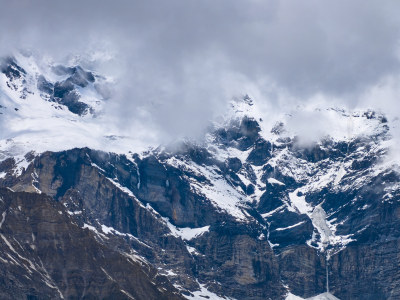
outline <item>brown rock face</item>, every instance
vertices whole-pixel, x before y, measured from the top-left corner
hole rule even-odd
[[[369,153],[361,165],[356,163],[340,184],[302,193],[309,205],[322,207],[330,223],[335,224],[336,236],[347,237],[346,244],[328,245],[323,253],[316,249],[321,237],[310,218],[288,206],[290,194],[302,184],[279,171],[279,167],[263,166],[260,180],[266,184],[259,202],[247,202],[239,208],[246,216],[243,221],[213,205],[208,197],[192,187],[211,186],[216,175],[225,178],[228,186],[252,194],[256,185],[260,185],[250,164],[235,158],[218,163],[206,149],[177,154],[152,153],[145,157],[117,155],[86,149],[74,149],[57,153],[47,152],[32,159],[29,167],[18,176],[12,176],[15,163],[12,159],[0,163],[0,171],[7,174],[0,181],[0,186],[9,187],[18,192],[2,191],[5,200],[0,206],[0,221],[4,219],[1,229],[0,245],[4,255],[0,256],[0,298],[10,298],[13,294],[22,299],[69,297],[115,298],[132,296],[138,299],[172,299],[179,297],[170,283],[174,284],[183,294],[199,293],[200,285],[217,295],[246,300],[284,299],[287,291],[305,298],[320,294],[326,290],[326,252],[332,253],[328,265],[330,292],[341,299],[400,299],[399,253],[400,227],[400,213],[398,184],[400,177],[396,172],[389,170],[379,173],[371,169],[375,154]],[[334,159],[334,155],[323,152],[323,156],[306,152],[298,154],[305,159],[322,162],[315,169],[325,169],[329,161],[322,159],[327,155]],[[262,166],[267,156],[262,155],[270,147],[262,144],[252,156],[254,166]],[[210,226],[204,233],[186,238],[175,233]],[[214,172],[212,176],[189,169],[191,161]],[[19,192],[39,190],[50,197]],[[244,184],[239,177],[247,175],[250,183]],[[170,163],[171,157],[180,161],[182,166]],[[251,140],[243,140],[245,147]],[[359,147],[351,144],[355,152]],[[168,279],[157,275],[168,275]],[[253,185],[253,191],[246,188]]]
[[[0,275],[0,299],[182,299],[174,288],[147,263],[134,255],[124,254],[109,248],[97,241],[92,231],[80,228],[71,218],[66,211],[64,206],[47,196],[22,192],[14,192],[4,189],[0,189]]]
[[[373,245],[352,245],[347,248],[333,257],[332,261],[330,261],[330,283],[336,294],[341,300],[360,299],[364,299],[368,300],[377,299],[400,299],[400,277],[399,273],[400,263],[400,244],[398,240],[395,241],[388,241]]]
[[[315,249],[309,247],[305,245],[299,245],[287,249],[279,254],[279,262],[281,278],[286,282],[290,282],[290,285],[292,293],[306,297],[310,297],[325,291],[326,285],[325,262],[325,257]]]
[[[211,281],[212,278],[219,278],[219,284],[211,285],[214,289],[223,293],[225,286],[229,286],[231,295],[236,299],[279,299],[284,292],[279,279],[279,267],[278,262],[267,242],[255,239],[245,228],[239,229],[226,224],[208,235],[205,235],[196,241],[196,247],[204,256],[197,258],[197,264],[201,269],[200,275],[202,279]]]
[[[115,240],[119,247],[135,250],[158,268],[172,269],[176,275],[173,282],[192,292],[199,288],[196,279],[202,282],[211,282],[206,286],[214,292],[239,299],[281,298],[285,292],[280,280],[278,263],[267,241],[257,239],[260,233],[254,222],[246,225],[236,222],[231,216],[218,212],[208,201],[193,192],[182,178],[183,174],[168,166],[164,167],[154,156],[138,162],[136,166],[122,157],[101,153],[87,149],[75,149],[60,153],[46,153],[36,158],[28,169],[12,186],[17,190],[25,190],[32,182],[32,172],[37,174],[36,187],[66,205],[69,210],[83,212],[73,217],[82,227],[84,222],[93,225],[103,224],[114,228],[120,232],[127,233],[136,237],[145,244],[130,239],[127,245]],[[191,241],[184,242],[179,238],[171,236],[168,228],[162,218],[144,206],[146,202],[179,227],[196,227],[211,225],[211,232]],[[131,196],[115,186],[110,177],[127,187],[137,196]],[[197,254],[189,253],[187,246],[195,247]],[[112,247],[109,241],[101,241]],[[141,169],[134,169],[139,165]]]

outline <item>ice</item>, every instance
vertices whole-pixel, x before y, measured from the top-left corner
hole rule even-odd
[[[191,255],[200,255],[200,253],[193,247],[186,245],[186,247],[188,251]]]
[[[311,240],[306,243],[311,246],[311,242],[316,242],[318,245],[318,249],[323,252],[329,245],[338,246],[340,250],[354,239],[351,239],[352,234],[343,236],[336,235],[336,225],[329,221],[328,220],[326,213],[320,204],[314,207],[307,203],[305,199],[305,195],[303,193],[300,197],[298,192],[302,193],[300,188],[289,194],[290,201],[290,205],[288,208],[292,211],[297,211],[302,214],[306,214],[311,220],[314,227],[318,232],[320,236],[320,240],[316,240],[315,233]]]
[[[338,172],[336,177],[335,178],[334,183],[335,185],[339,184],[339,183],[344,176],[345,176],[346,172],[346,171],[343,166],[341,166]]]
[[[267,180],[270,184],[275,185],[279,185],[284,186],[285,184],[279,181],[274,178],[268,178],[268,180]]]
[[[286,300],[305,300],[305,299],[295,295],[291,293],[288,293],[285,299]]]
[[[128,258],[131,262],[136,263],[140,263],[142,265],[146,265],[147,267],[149,263],[148,262],[144,257],[137,255],[137,253],[133,250],[132,250],[128,253],[126,252],[122,252],[123,255]]]
[[[132,295],[125,291],[126,290],[121,289],[120,291],[126,295],[129,299],[133,299],[134,300],[135,299]]]
[[[277,208],[267,213],[265,213],[261,215],[263,218],[267,218],[285,209],[286,206],[284,205],[282,205]]]
[[[206,288],[204,284],[199,284],[200,288],[200,291],[196,291],[192,292],[193,296],[191,295],[185,295],[183,296],[190,300],[202,300],[206,299],[213,300],[236,300],[233,298],[227,297],[223,297],[219,296],[216,294],[211,292]]]
[[[340,299],[336,297],[330,293],[324,293],[307,299],[308,300],[338,300]]]
[[[164,270],[166,276],[175,276],[178,274],[174,272],[175,271],[169,270]]]
[[[101,224],[101,228],[104,234],[105,233],[107,235],[109,234],[113,234],[117,235],[131,237],[129,238],[138,239],[132,235],[128,233],[122,233],[116,230],[115,228],[107,226],[103,224]]]
[[[313,297],[307,298],[303,298],[295,295],[289,292],[285,299],[286,300],[341,300],[330,293],[324,293]]]
[[[294,228],[295,227],[299,226],[305,223],[305,221],[300,221],[302,222],[299,222],[293,225],[287,227],[281,228],[274,229],[277,231],[282,231]]]
[[[298,196],[301,191],[301,189],[296,189],[296,190],[290,193],[289,194],[289,199],[290,197],[292,211],[297,211],[302,214],[308,214],[313,210],[312,206],[307,203],[305,199],[305,195]]]
[[[91,163],[91,167],[92,166],[96,168],[101,171],[101,172],[106,173],[106,171],[98,166],[97,164],[93,163]]]
[[[107,272],[104,268],[100,267],[103,272],[107,277],[108,279],[115,282],[115,281]]]
[[[136,237],[129,233],[123,233],[119,231],[112,227],[107,226],[103,224],[100,224],[102,232],[107,235],[111,234],[120,236],[127,237],[136,241],[146,247],[150,248],[151,247]]]
[[[8,247],[9,247],[11,251],[17,254],[18,254],[17,252],[13,247],[8,240],[4,235],[0,234],[0,236]]]
[[[325,212],[321,205],[317,205],[314,209],[311,214],[311,219],[314,226],[318,231],[320,235],[321,243],[322,243],[321,248],[322,249],[328,246],[330,242],[330,238],[333,234],[329,227],[327,223],[327,217]]]
[[[174,236],[182,238],[184,240],[190,240],[199,236],[209,231],[210,226],[206,226],[198,228],[191,228],[185,227],[187,228],[181,228],[177,227],[170,223],[168,218],[163,218],[164,221],[167,225],[171,232]]]
[[[95,232],[95,235],[101,238],[107,238],[104,234],[100,233],[94,226],[84,223],[83,227],[84,229],[86,228],[93,232],[94,234]]]
[[[4,223],[6,216],[6,212],[5,210],[2,214],[2,220],[0,222],[0,230],[1,228]]]

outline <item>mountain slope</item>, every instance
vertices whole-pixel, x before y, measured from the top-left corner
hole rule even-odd
[[[279,122],[274,124],[262,118],[261,110],[249,97],[233,102],[225,119],[211,126],[203,141],[184,141],[179,144],[138,152],[128,139],[108,138],[94,109],[80,115],[61,100],[50,101],[57,82],[67,82],[77,89],[91,89],[98,77],[78,66],[61,68],[48,85],[47,97],[37,97],[29,93],[23,94],[26,83],[13,73],[28,79],[28,73],[13,60],[3,70],[3,95],[13,95],[15,90],[11,83],[16,83],[18,94],[0,98],[3,102],[10,99],[21,106],[18,110],[4,109],[3,127],[8,130],[8,137],[0,141],[0,186],[11,188],[16,195],[22,192],[48,195],[47,201],[60,206],[79,232],[90,230],[96,245],[118,257],[134,257],[143,264],[140,270],[146,274],[162,274],[188,299],[216,298],[247,299],[284,299],[295,295],[307,298],[320,294],[341,299],[399,299],[399,269],[391,263],[397,261],[399,234],[399,175],[397,163],[389,151],[393,142],[390,123],[383,115],[372,111],[348,112],[337,109],[321,109],[312,111],[328,124],[329,131],[305,142],[291,123],[308,108],[300,108],[287,115],[279,116]],[[47,108],[43,116],[58,120],[79,139],[69,139],[70,135],[58,134],[55,140],[63,143],[54,145],[53,135],[42,139],[42,134],[19,132],[12,127],[21,119],[34,127],[39,119],[26,117],[23,107],[29,107],[26,101],[31,101],[30,114],[42,105]],[[104,262],[103,269],[126,291],[138,282],[129,282],[110,273],[134,272],[123,269],[123,265]],[[85,140],[86,133],[73,130],[77,127],[95,129],[100,134]],[[96,139],[110,140],[111,146],[104,151]],[[62,282],[50,283],[57,287],[64,296],[68,295]],[[118,153],[107,152],[122,143]],[[153,285],[148,285],[149,295],[153,295]],[[43,293],[49,288],[42,279]],[[22,270],[13,270],[8,274],[19,274]],[[331,294],[324,294],[328,283]],[[38,74],[35,82],[44,82]],[[88,270],[99,271],[92,264]],[[166,293],[175,293],[169,286]],[[81,243],[72,243],[78,249]]]
[[[29,193],[18,193],[5,189],[0,189],[0,208],[2,217],[0,231],[2,287],[0,294],[2,299],[54,299],[77,298],[150,299],[182,299],[165,280],[156,276],[156,271],[145,261],[134,255],[123,254],[118,251],[103,246],[88,229],[84,229],[78,226],[68,214],[64,206],[47,196]]]

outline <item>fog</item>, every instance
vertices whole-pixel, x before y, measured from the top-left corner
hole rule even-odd
[[[9,1],[0,0],[0,55],[7,55],[21,49],[29,49],[42,57],[50,57],[58,62],[77,61],[89,68],[115,78],[112,95],[107,108],[108,118],[123,130],[133,134],[139,130],[146,130],[162,142],[184,136],[199,137],[209,121],[224,112],[227,104],[232,98],[248,94],[266,107],[266,119],[280,111],[289,110],[298,105],[319,102],[323,105],[345,107],[350,110],[367,107],[383,110],[395,118],[398,114],[397,102],[399,70],[400,1],[343,0],[327,1],[308,0],[303,1],[270,0],[172,1],[107,1],[103,0],[69,1],[31,0]]]

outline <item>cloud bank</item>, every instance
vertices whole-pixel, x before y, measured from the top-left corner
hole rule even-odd
[[[400,5],[398,1],[346,0],[326,1],[311,0],[301,1],[276,0],[166,1],[108,1],[104,0],[68,1],[33,0],[10,1],[0,0],[0,53],[4,55],[19,49],[32,49],[44,56],[51,56],[55,61],[70,60],[77,57],[88,67],[116,78],[113,96],[109,104],[110,115],[123,131],[133,131],[148,127],[161,141],[188,135],[199,136],[210,119],[222,113],[230,99],[247,93],[266,105],[271,112],[317,100],[333,106],[339,105],[353,108],[366,106],[385,110],[398,115],[396,90],[399,77]]]

